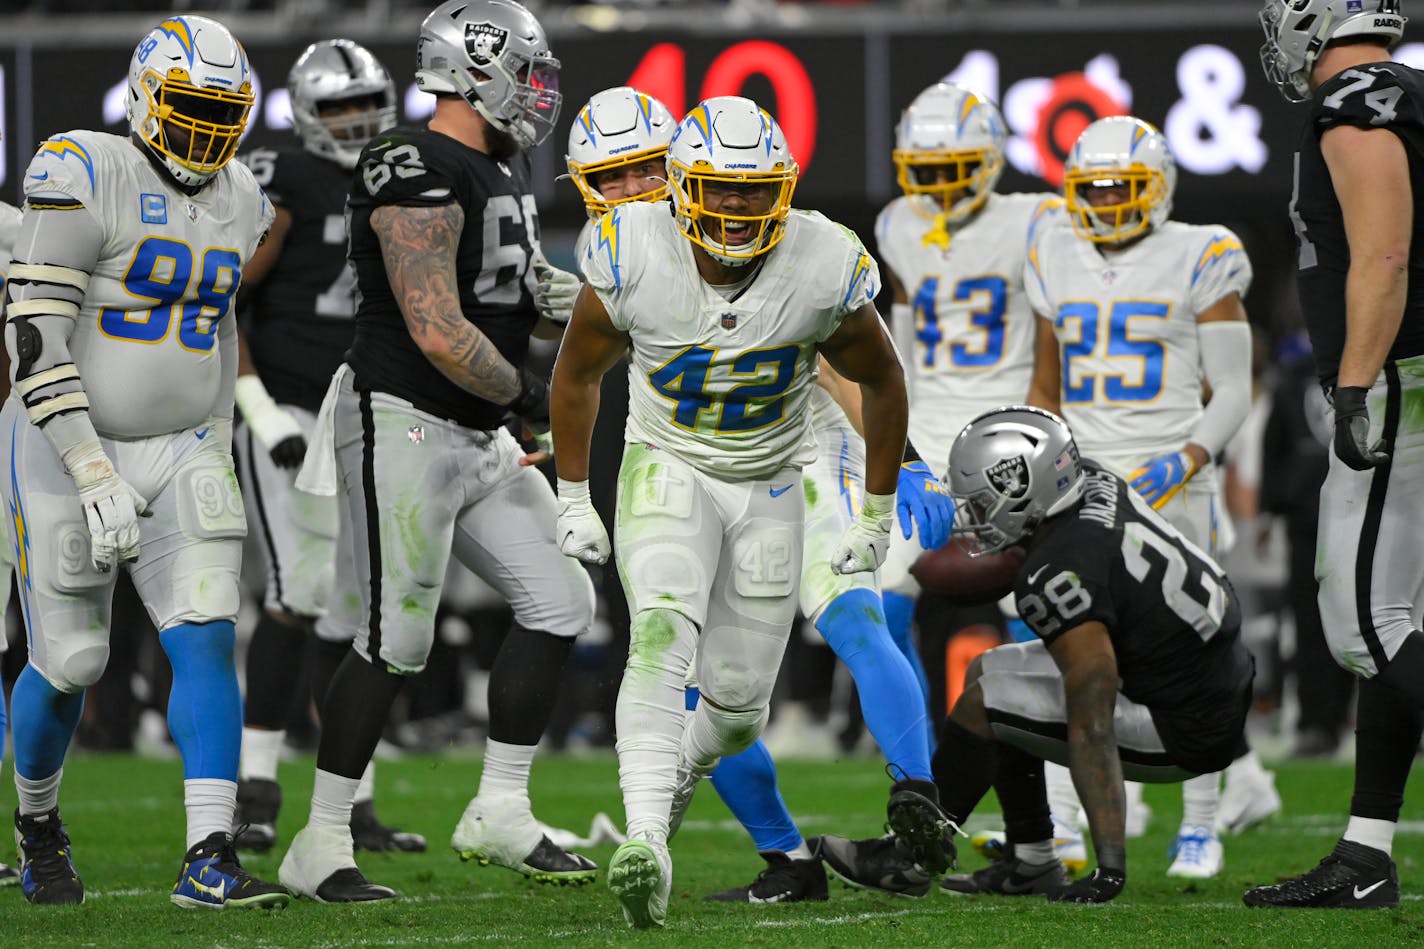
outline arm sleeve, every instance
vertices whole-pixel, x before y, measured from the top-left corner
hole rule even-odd
[[[1193,428],[1190,440],[1206,449],[1209,455],[1216,458],[1236,433],[1251,410],[1251,381],[1252,337],[1250,325],[1243,321],[1214,321],[1197,325],[1200,357],[1204,375],[1211,389],[1211,399]]]

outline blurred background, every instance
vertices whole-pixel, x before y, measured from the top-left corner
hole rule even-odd
[[[1321,722],[1300,715],[1294,672],[1298,628],[1316,636],[1310,556],[1323,407],[1301,336],[1293,284],[1294,242],[1287,212],[1294,144],[1306,114],[1286,104],[1260,73],[1258,0],[840,0],[829,2],[630,0],[610,3],[531,1],[561,62],[564,103],[559,130],[534,155],[544,246],[554,261],[572,267],[572,241],[585,216],[575,188],[560,176],[568,126],[585,99],[603,88],[627,83],[660,98],[677,116],[708,95],[746,94],[777,116],[803,169],[795,204],[823,212],[857,231],[871,250],[873,217],[896,192],[891,152],[898,113],[921,88],[943,78],[958,80],[999,103],[1012,133],[1002,191],[1058,190],[1062,159],[1083,127],[1103,115],[1133,113],[1164,129],[1181,169],[1174,216],[1184,221],[1224,223],[1242,236],[1256,272],[1246,303],[1256,333],[1257,410],[1229,452],[1230,500],[1239,538],[1227,566],[1251,609],[1248,635],[1258,655],[1258,744],[1266,753],[1347,754],[1348,699],[1333,703]],[[413,87],[414,41],[430,0],[0,0],[0,199],[18,202],[22,171],[40,140],[75,127],[125,132],[121,90],[134,42],[164,14],[201,13],[221,18],[246,45],[261,87],[246,146],[294,144],[284,83],[289,65],[309,41],[346,36],[367,46],[386,64],[400,87],[401,122],[421,121],[433,102]],[[509,619],[478,583],[456,576],[441,621],[441,645],[390,731],[390,748],[462,745],[481,734],[482,676]],[[812,629],[788,653],[770,738],[774,749],[832,756],[866,750],[848,679]],[[130,603],[115,624],[114,663],[89,706],[85,739],[92,747],[165,749],[163,660],[140,609]],[[605,745],[627,629],[613,579],[595,632],[585,639],[550,743],[559,746]],[[10,609],[6,686],[24,662],[16,609]],[[946,644],[932,634],[922,638],[926,666],[943,680]],[[293,708],[293,741],[311,744],[307,709]],[[1398,47],[1395,58],[1424,66],[1424,42]],[[616,454],[620,418],[601,429]]]

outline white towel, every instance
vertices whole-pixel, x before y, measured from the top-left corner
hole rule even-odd
[[[567,850],[607,844],[621,845],[627,838],[606,813],[598,812],[593,819],[588,837],[580,837],[576,832],[539,823],[540,830],[555,844]]]
[[[350,370],[349,366],[343,362],[333,376],[318,413],[302,466],[295,480],[295,488],[313,495],[333,496],[337,494],[337,477],[334,450],[334,414],[341,383]]]

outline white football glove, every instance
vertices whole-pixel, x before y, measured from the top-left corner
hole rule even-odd
[[[885,561],[896,505],[896,494],[880,495],[866,492],[859,515],[846,530],[831,562],[833,573],[844,574],[874,571]]]
[[[569,481],[559,478],[558,483],[558,514],[556,533],[562,553],[589,564],[604,564],[611,555],[611,545],[604,525],[592,504],[587,481]]]
[[[541,254],[532,260],[537,282],[534,299],[539,314],[553,323],[566,326],[571,318],[574,304],[583,283],[576,274],[554,267]]]
[[[235,401],[256,440],[267,450],[274,464],[283,469],[299,468],[305,456],[306,441],[299,424],[292,414],[278,405],[268,392],[259,377],[253,374],[246,374],[238,377],[235,388]]]
[[[91,538],[91,560],[100,572],[109,572],[117,565],[137,560],[140,543],[138,517],[148,514],[147,501],[118,474],[97,440],[90,439],[75,446],[65,453],[62,459],[79,492]]]

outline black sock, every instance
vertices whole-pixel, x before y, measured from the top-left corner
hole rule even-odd
[[[1051,839],[1054,834],[1047,797],[1043,761],[1012,745],[1001,744],[998,749],[998,770],[993,784],[1001,804],[1005,821],[1006,837],[1009,843],[1029,843]]]
[[[325,640],[313,635],[312,640],[311,672],[311,697],[320,716],[328,690],[336,672],[347,655],[353,653],[351,642]]]
[[[1409,635],[1394,656],[1376,678],[1407,696],[1417,708],[1424,709],[1424,634],[1417,630]]]
[[[244,725],[271,730],[281,730],[285,727],[301,671],[301,655],[305,646],[306,626],[279,621],[263,610],[254,631],[247,655]]]
[[[538,743],[547,725],[558,697],[564,665],[574,644],[574,639],[526,629],[516,625],[502,643],[491,671],[488,695],[490,738],[507,744],[534,745]]]
[[[961,826],[994,782],[997,770],[998,755],[1002,747],[993,740],[978,736],[947,717],[941,727],[937,748],[931,763],[935,782],[939,792],[941,806],[951,820]]]
[[[360,778],[371,758],[387,721],[390,708],[404,683],[404,677],[371,664],[354,651],[349,650],[332,679],[321,707],[323,731],[317,757],[317,768],[349,778]]]
[[[1397,822],[1402,806],[1405,786],[1421,736],[1421,712],[1409,696],[1377,677],[1360,682],[1357,712],[1354,792],[1349,813],[1353,816]]]

